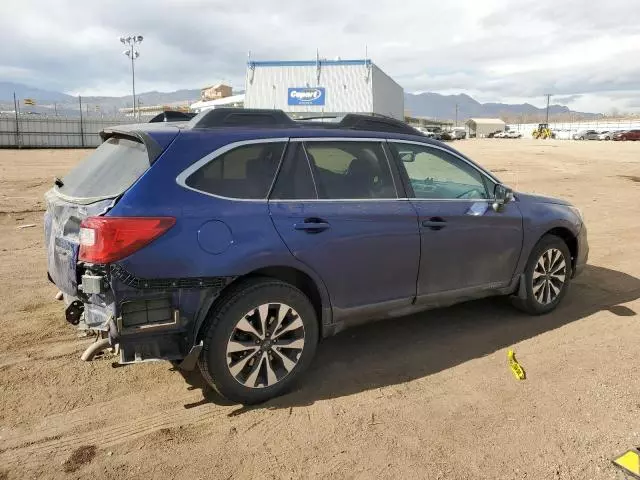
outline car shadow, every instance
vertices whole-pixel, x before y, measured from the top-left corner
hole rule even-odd
[[[405,317],[386,320],[352,328],[321,342],[313,365],[290,393],[257,406],[239,408],[230,414],[237,415],[255,408],[278,409],[309,405],[319,400],[330,399],[405,382],[433,374],[511,346],[521,341],[584,318],[594,313],[605,310],[620,316],[633,316],[637,313],[622,304],[640,298],[640,279],[622,272],[594,266],[587,266],[583,274],[574,280],[568,293],[560,307],[550,314],[539,317],[532,317],[515,310],[506,299],[494,298],[469,302],[451,307],[424,312]],[[184,406],[190,408],[205,403],[229,404],[207,386],[199,373],[184,374],[192,389],[199,388],[203,390],[203,400]]]

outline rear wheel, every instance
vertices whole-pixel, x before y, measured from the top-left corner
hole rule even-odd
[[[209,318],[203,340],[204,348],[199,361],[200,370],[207,381],[222,395],[230,400],[245,404],[260,403],[284,393],[308,367],[315,353],[318,341],[318,327],[315,310],[305,295],[292,285],[275,280],[257,279],[240,286],[227,296]]]
[[[571,254],[564,240],[553,235],[546,235],[538,243],[533,250],[529,258],[524,274],[526,299],[515,299],[515,305],[527,313],[534,315],[539,315],[547,313],[555,309],[567,292],[572,274]]]

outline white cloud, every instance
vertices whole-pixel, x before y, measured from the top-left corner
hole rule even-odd
[[[200,0],[118,0],[104,1],[60,0],[5,0],[0,18],[0,42],[7,47],[0,51],[0,80],[15,81],[51,89],[88,94],[128,94],[130,69],[117,36],[134,32],[145,36],[136,70],[139,91],[198,87],[224,79],[242,89],[247,51],[258,59],[313,59],[317,47],[323,57],[362,58],[367,46],[370,57],[409,91],[467,92],[484,101],[517,101],[543,105],[542,93],[550,92],[559,97],[571,97],[570,107],[589,111],[640,110],[640,64],[634,61],[640,41],[640,4],[621,0],[587,4],[578,0],[540,0],[528,5],[502,0],[460,0],[448,3],[420,0],[397,2],[378,0],[326,0],[322,2],[235,0],[231,2]]]

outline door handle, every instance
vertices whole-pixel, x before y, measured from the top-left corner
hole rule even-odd
[[[446,222],[443,218],[439,217],[432,217],[427,220],[422,221],[422,226],[425,227],[429,228],[432,230],[440,230],[445,227]]]
[[[294,229],[304,231],[308,233],[318,233],[322,231],[326,230],[330,228],[330,224],[320,219],[314,218],[306,219],[305,218],[304,222],[294,224]]]

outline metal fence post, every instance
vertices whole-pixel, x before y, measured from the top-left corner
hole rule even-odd
[[[81,144],[82,147],[85,147],[84,133],[83,126],[82,105],[82,103],[81,96],[79,96],[79,100],[80,124]]]
[[[15,129],[16,145],[14,145],[18,148],[21,148],[20,136],[19,125],[18,109],[15,91],[13,94],[14,103],[14,107],[15,121],[16,122]]]

